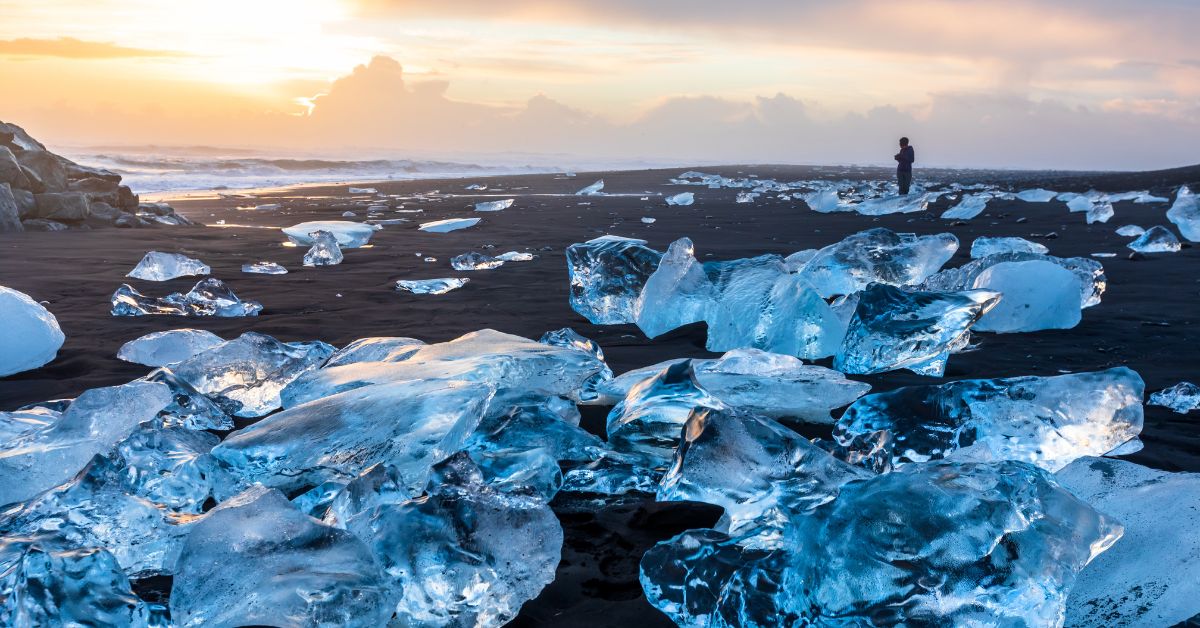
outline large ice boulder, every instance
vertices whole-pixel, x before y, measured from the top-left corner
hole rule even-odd
[[[47,309],[27,295],[14,289],[0,286],[0,329],[5,330],[0,336],[0,377],[40,367],[54,359],[66,339],[56,319]]]
[[[1053,329],[1071,329],[1081,321],[1081,287],[1077,275],[1059,265],[1044,260],[1031,260],[1020,262],[1004,262],[986,268],[974,280],[973,288],[992,290],[1003,294],[1001,301],[983,316],[975,326],[975,330],[1006,333],[1035,331]]]

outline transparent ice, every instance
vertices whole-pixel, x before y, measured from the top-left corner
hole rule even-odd
[[[1131,224],[1129,225],[1125,225],[1119,228],[1115,231],[1117,235],[1128,237],[1134,237],[1141,236],[1146,230],[1140,226]]]
[[[181,427],[194,430],[231,430],[234,426],[234,420],[210,398],[197,390],[189,383],[176,375],[168,368],[157,368],[139,381],[160,383],[168,387],[172,402],[162,409],[154,419],[154,424],[160,427]]]
[[[942,219],[953,220],[969,220],[975,218],[985,210],[988,202],[993,198],[992,194],[986,193],[964,194],[958,204],[946,211],[941,216]]]
[[[65,336],[61,329],[55,316],[43,306],[24,293],[0,285],[0,327],[4,332],[0,337],[0,377],[37,368],[46,364],[54,359],[65,340]]]
[[[634,306],[635,322],[647,337],[654,338],[678,327],[706,319],[715,304],[717,294],[716,289],[705,273],[704,267],[695,259],[694,248],[690,239],[682,237],[671,244],[655,270],[648,278],[637,296]]]
[[[694,409],[702,407],[719,408],[724,405],[700,386],[690,363],[685,361],[670,366],[654,376],[633,386],[623,400],[612,409],[607,418],[608,443],[619,452],[644,455],[665,463],[672,456],[679,442],[683,426]]]
[[[209,451],[221,441],[218,437],[207,432],[177,427],[157,428],[142,426],[117,446],[113,456],[123,467],[122,472],[130,493],[177,512],[199,514],[213,493],[213,486],[224,479]]]
[[[318,231],[311,234],[312,246],[303,257],[303,264],[308,267],[337,265],[343,261],[344,257],[337,240],[333,234],[327,231]]]
[[[348,221],[308,221],[281,230],[294,243],[298,245],[311,245],[315,243],[315,238],[314,234],[323,231],[333,234],[339,246],[343,248],[358,248],[368,244],[371,237],[383,227],[377,225]]]
[[[673,195],[665,198],[666,205],[677,206],[686,206],[694,204],[694,193],[688,192]]]
[[[1181,186],[1177,192],[1176,197],[1171,207],[1165,215],[1177,228],[1183,237],[1192,242],[1200,242],[1200,199],[1186,186]]]
[[[804,195],[803,199],[812,211],[823,213],[831,213],[841,211],[849,211],[853,208],[847,205],[842,205],[836,188],[824,188],[814,192]]]
[[[199,260],[187,257],[179,254],[150,251],[143,258],[126,276],[149,281],[165,281],[179,277],[195,275],[206,275],[211,272],[211,268]]]
[[[394,362],[409,358],[419,347],[426,345],[422,340],[406,337],[370,337],[356,340],[333,353],[326,363],[325,368],[363,362]]]
[[[443,294],[462,287],[467,284],[470,280],[469,278],[437,278],[439,279],[416,280],[399,280],[395,283],[397,291],[408,292],[414,294],[431,294],[436,295]]]
[[[1037,259],[1027,261],[998,263],[983,270],[975,279],[972,287],[995,291],[1004,295],[999,303],[984,315],[973,328],[978,331],[986,331],[1003,333],[1028,332],[1052,329],[1071,329],[1081,321],[1081,290],[1079,278],[1076,274],[1054,263]]]
[[[583,243],[572,244],[566,249],[570,286],[570,306],[594,324],[615,324],[636,322],[636,304],[644,286],[651,275],[657,270],[662,254],[646,246],[645,240],[606,235]]]
[[[901,196],[888,196],[866,200],[855,205],[851,208],[861,215],[875,216],[899,213],[909,213],[925,211],[931,201],[937,196],[920,192],[915,192],[910,194]]]
[[[1158,253],[1177,252],[1181,250],[1182,246],[1179,240],[1168,228],[1161,226],[1153,226],[1148,229],[1137,239],[1127,244],[1128,248],[1141,253]]]
[[[593,195],[602,195],[602,191],[604,187],[604,180],[601,179],[583,188],[576,192],[576,195],[590,196]]]
[[[170,365],[184,360],[202,351],[224,342],[220,337],[206,330],[184,328],[150,333],[128,342],[121,346],[116,357],[125,361],[154,367]]]
[[[1049,190],[1038,188],[1020,191],[1016,194],[1016,198],[1025,202],[1034,203],[1045,203],[1055,199],[1057,193]]]
[[[1190,382],[1181,382],[1175,385],[1152,394],[1147,404],[1166,407],[1177,413],[1185,414],[1193,410],[1200,409],[1200,387]]]
[[[972,259],[977,259],[1000,253],[1022,253],[1046,254],[1050,251],[1043,245],[1018,237],[989,237],[983,236],[975,239],[972,243],[970,254]]]
[[[472,227],[480,222],[481,218],[464,218],[462,219],[448,219],[421,223],[418,230],[422,231],[436,233],[444,233],[467,228]]]
[[[876,228],[854,234],[838,242],[822,248],[797,272],[824,298],[852,294],[863,289],[870,283],[882,283],[898,286],[918,284],[938,271],[957,251],[959,242],[953,234],[948,233],[926,236],[893,232],[885,228]]]
[[[155,315],[233,317],[257,316],[262,309],[262,304],[254,301],[243,301],[225,284],[214,277],[199,281],[187,294],[173,293],[161,298],[149,297],[140,293],[127,284],[122,284],[111,297],[111,315],[116,316],[132,316]]]
[[[265,261],[242,265],[242,272],[250,274],[263,274],[276,275],[287,274],[287,269],[277,263]]]
[[[992,266],[1003,263],[1039,260],[1054,263],[1074,273],[1080,281],[1081,303],[1083,308],[1091,307],[1101,302],[1101,297],[1107,286],[1107,282],[1103,267],[1100,262],[1082,257],[1066,258],[1028,253],[1002,253],[972,261],[960,267],[943,270],[925,280],[919,287],[924,290],[944,291],[968,290],[974,288],[978,276]]]
[[[503,265],[505,261],[484,254],[473,251],[456,256],[451,259],[451,265],[455,270],[464,271],[489,270],[497,268]]]
[[[512,206],[515,200],[516,199],[504,199],[502,200],[491,201],[476,203],[475,206],[475,211],[484,212],[491,212],[504,210]]]

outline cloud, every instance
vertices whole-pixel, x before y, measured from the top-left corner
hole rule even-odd
[[[68,37],[62,37],[55,39],[37,39],[25,38],[6,40],[0,40],[0,55],[35,57],[54,57],[75,59],[160,58],[186,56],[181,53],[171,51],[146,49],[122,46],[113,43],[86,41]]]

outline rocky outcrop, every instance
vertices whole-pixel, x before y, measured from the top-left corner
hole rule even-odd
[[[105,169],[81,165],[52,152],[16,124],[0,122],[0,232],[27,231],[56,231],[72,228],[82,229],[111,227],[138,228],[159,225],[188,225],[195,224],[164,203],[142,203],[129,187],[121,184],[121,175]]]

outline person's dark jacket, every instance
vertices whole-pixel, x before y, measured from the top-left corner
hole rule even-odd
[[[898,162],[897,167],[897,172],[912,172],[912,165],[915,160],[915,151],[911,145],[901,148],[900,152],[896,154],[894,158]]]

